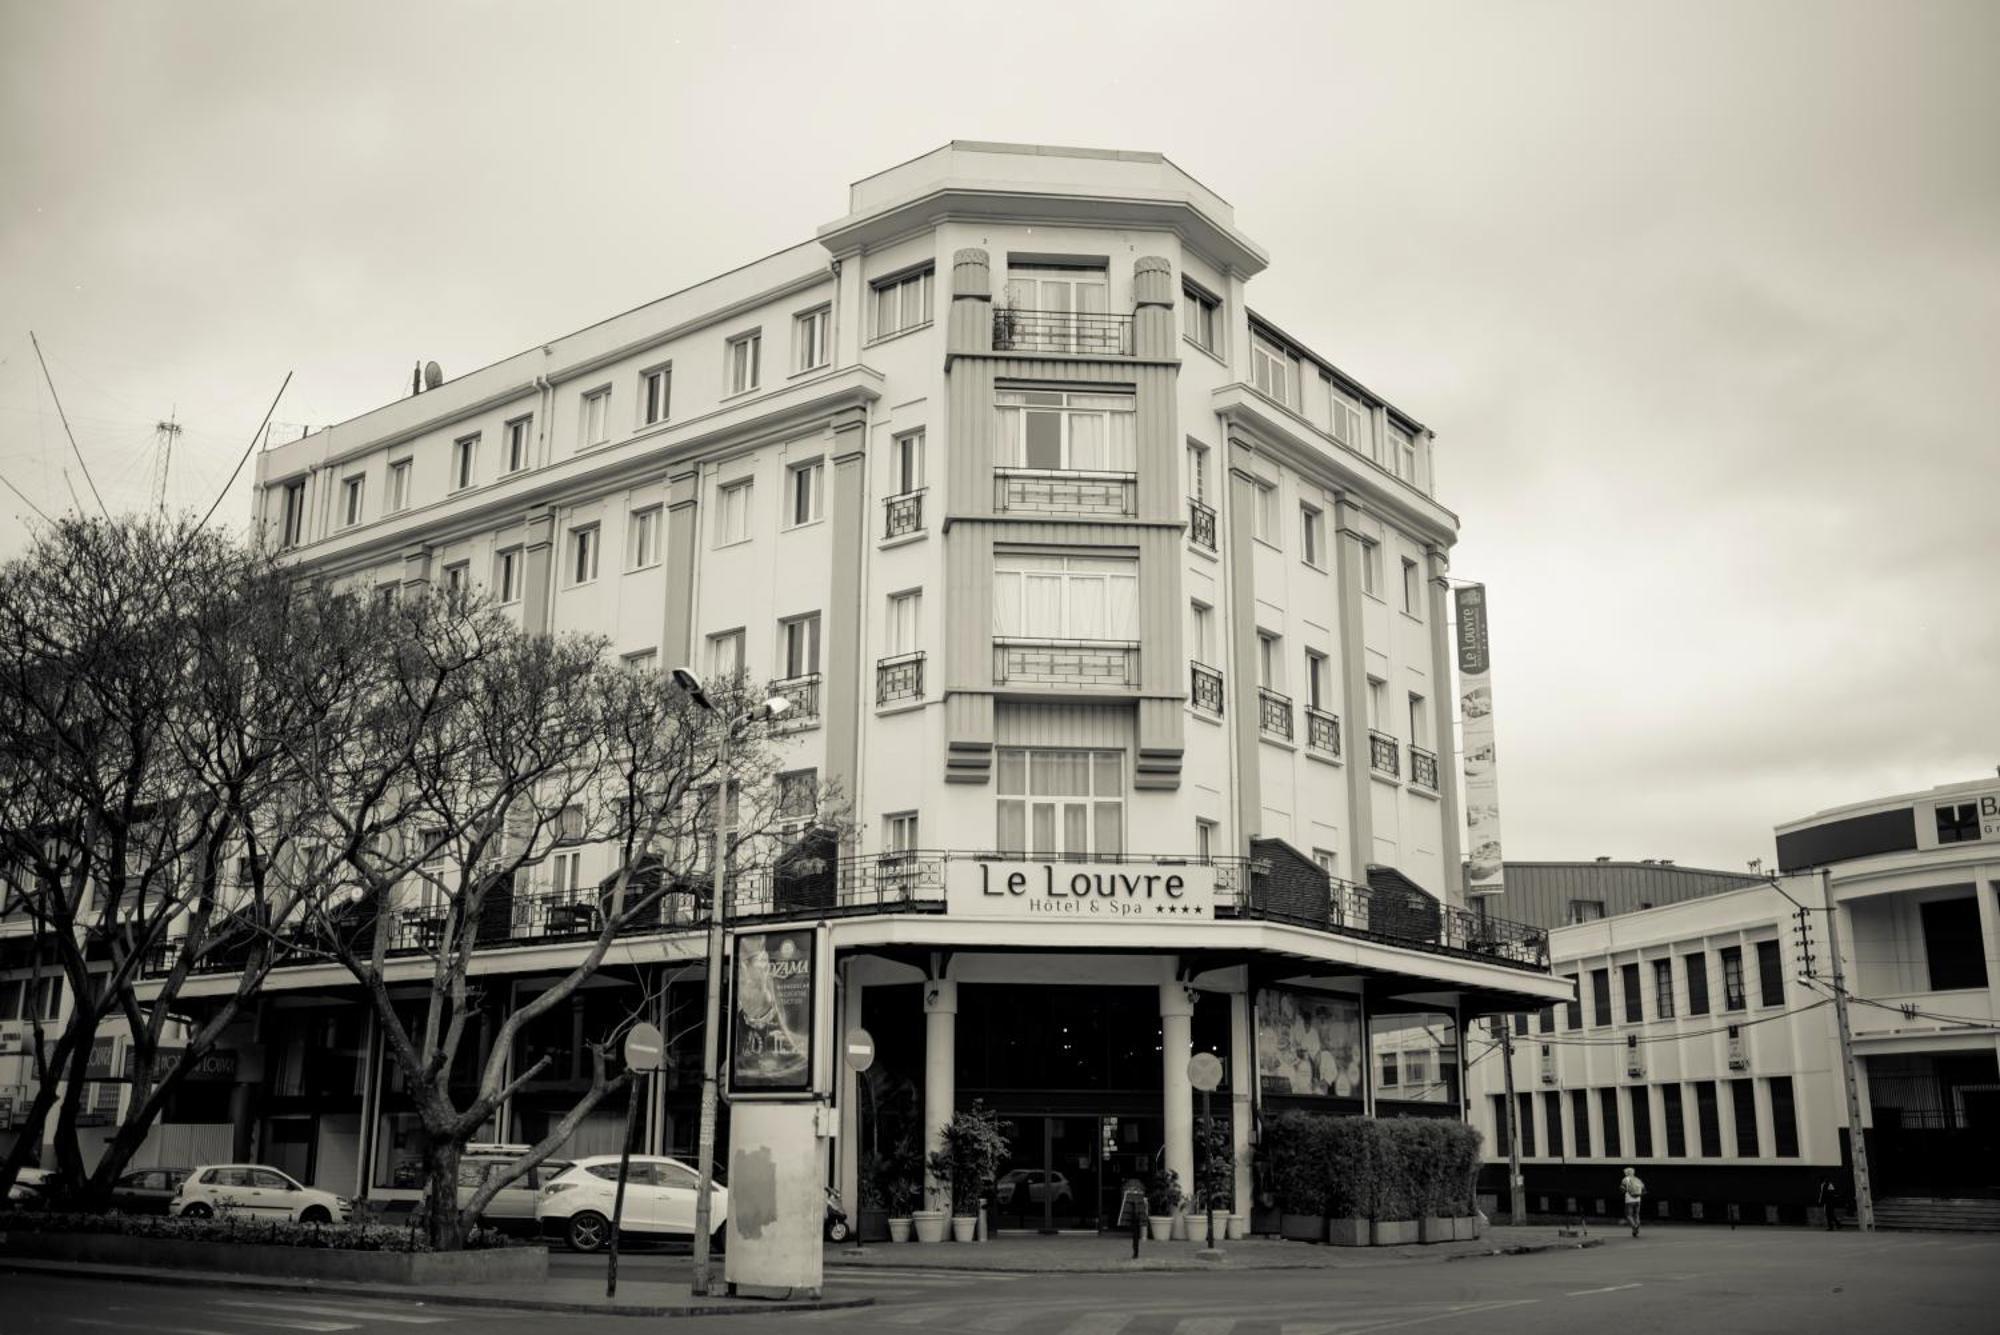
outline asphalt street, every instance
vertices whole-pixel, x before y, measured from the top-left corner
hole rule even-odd
[[[1654,1229],[1637,1241],[1615,1236],[1593,1249],[1448,1262],[1429,1260],[1332,1270],[1068,1275],[1013,1275],[829,1269],[829,1297],[871,1296],[877,1305],[857,1309],[675,1320],[673,1328],[688,1335],[824,1330],[830,1335],[880,1331],[974,1335],[1342,1335],[1423,1327],[1487,1335],[1616,1330],[1620,1335],[1802,1331],[1989,1335],[2000,1310],[2000,1236]],[[657,1318],[520,1313],[285,1294],[12,1276],[4,1279],[0,1335],[95,1335],[99,1332],[156,1332],[160,1335],[257,1335],[299,1331],[372,1335],[455,1335],[483,1328],[495,1335],[544,1330],[606,1335],[663,1325]],[[655,1254],[629,1258],[633,1278],[684,1278],[686,1259]],[[601,1272],[602,1260],[557,1256],[559,1273]]]

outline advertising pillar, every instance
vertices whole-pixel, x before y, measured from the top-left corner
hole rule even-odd
[[[1502,860],[1486,590],[1483,585],[1469,584],[1456,589],[1457,635],[1468,860],[1467,892],[1472,895],[1496,895],[1503,892]]]

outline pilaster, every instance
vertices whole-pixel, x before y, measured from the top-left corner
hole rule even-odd
[[[1174,309],[1175,289],[1171,263],[1165,257],[1144,255],[1134,262],[1133,288],[1134,294],[1134,351],[1139,358],[1169,359],[1178,356],[1178,342]]]
[[[1443,886],[1438,887],[1441,900],[1463,908],[1465,901],[1465,880],[1461,863],[1464,832],[1459,787],[1461,764],[1457,752],[1453,722],[1458,699],[1455,660],[1448,622],[1448,554],[1436,545],[1427,548],[1427,593],[1434,704],[1432,712],[1439,787]]]
[[[1338,593],[1343,686],[1343,706],[1348,762],[1347,767],[1349,880],[1365,881],[1367,865],[1373,861],[1371,754],[1368,733],[1368,683],[1364,596],[1362,587],[1363,543],[1370,537],[1362,527],[1362,510],[1347,493],[1338,493],[1336,501],[1336,536]]]
[[[1228,720],[1237,758],[1235,792],[1235,852],[1246,850],[1249,840],[1262,832],[1261,773],[1254,567],[1255,555],[1249,517],[1255,512],[1257,484],[1249,470],[1251,451],[1232,438],[1226,444],[1228,475],[1228,504],[1218,519],[1227,547],[1229,590],[1227,614],[1222,623],[1229,635],[1226,694],[1233,719]]]
[[[545,505],[530,512],[524,524],[522,613],[524,630],[533,635],[548,634],[552,618],[553,551],[555,518],[553,510]]]
[[[832,587],[851,593],[863,614],[831,617],[827,623],[826,677],[822,698],[826,712],[826,774],[843,801],[857,804],[859,718],[863,694],[863,629],[869,622],[865,560],[868,502],[865,460],[868,426],[866,410],[850,409],[833,422],[831,507]]]
[[[925,1036],[926,1034],[923,1119],[925,1155],[945,1150],[944,1130],[955,1112],[955,1021],[957,1006],[956,982],[935,978],[924,983]],[[931,1209],[950,1210],[951,1201],[926,1174],[926,1197]]]
[[[953,257],[951,301],[947,327],[947,352],[992,352],[992,330],[990,258],[986,250],[978,248],[964,248],[955,252]]]
[[[665,603],[661,652],[664,666],[685,665],[706,668],[694,663],[693,626],[693,606],[697,567],[697,535],[699,515],[700,473],[693,465],[668,476],[665,544]]]
[[[1164,1166],[1178,1175],[1183,1191],[1192,1192],[1195,1186],[1193,1148],[1193,1090],[1187,1069],[1191,1056],[1191,1021],[1194,997],[1193,990],[1178,980],[1159,985],[1162,1044],[1164,1147]]]

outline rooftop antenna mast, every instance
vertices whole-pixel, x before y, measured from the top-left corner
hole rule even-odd
[[[163,515],[167,507],[167,490],[172,448],[182,429],[177,420],[177,404],[167,419],[156,423],[156,454],[153,490],[154,508]]]

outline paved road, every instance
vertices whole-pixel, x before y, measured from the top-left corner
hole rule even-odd
[[[861,1309],[675,1321],[675,1335],[864,1335],[871,1332],[949,1335],[1342,1335],[1421,1328],[1426,1335],[1536,1335],[1565,1331],[1726,1335],[1741,1332],[1989,1334],[2000,1311],[2000,1238],[1933,1234],[1828,1235],[1804,1231],[1655,1229],[1636,1242],[1616,1237],[1597,1249],[1450,1262],[1431,1260],[1339,1270],[1174,1274],[987,1276],[909,1271],[829,1271],[831,1295],[872,1295],[878,1305]],[[0,1335],[274,1335],[301,1331],[337,1335],[510,1335],[559,1330],[566,1335],[627,1335],[662,1324],[648,1319],[498,1312],[279,1294],[13,1276],[6,1277],[0,1305]],[[674,1279],[685,1274],[684,1257],[631,1257],[632,1278]],[[555,1257],[562,1272],[600,1262]]]

